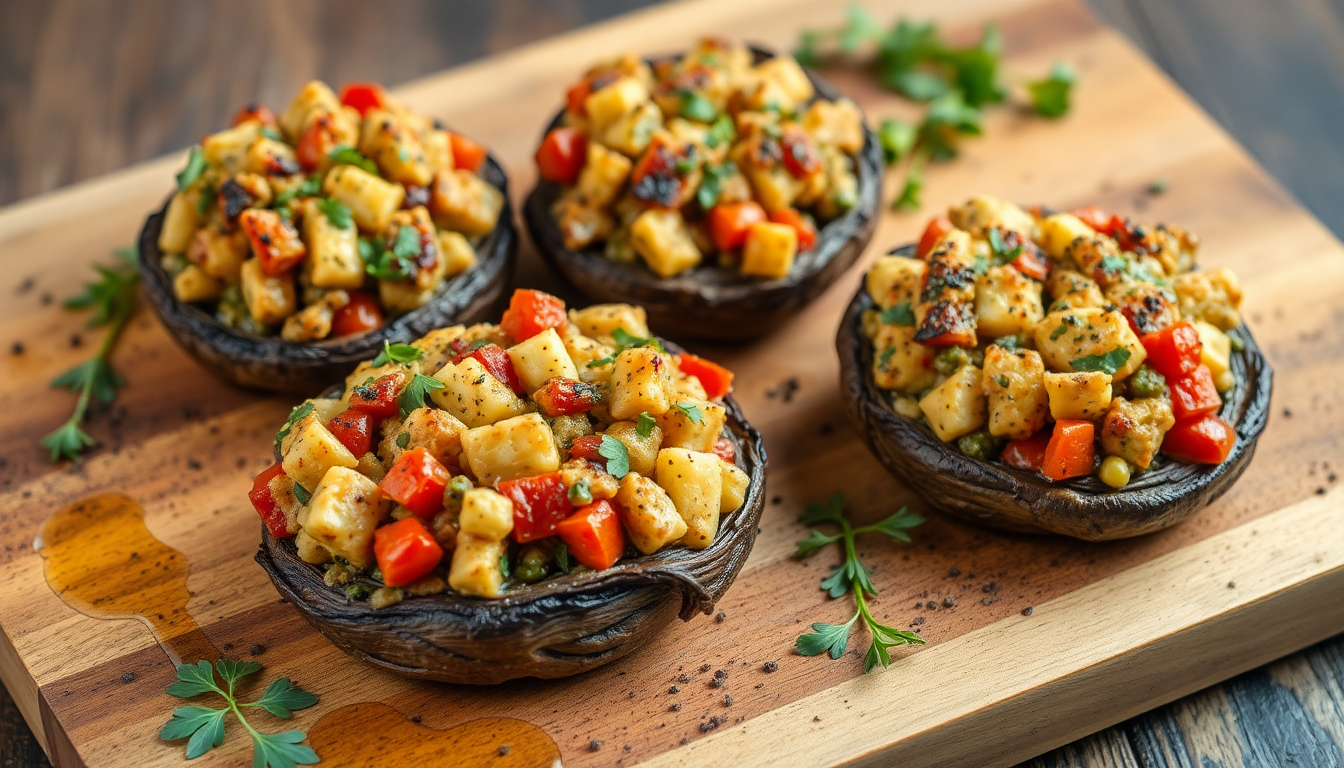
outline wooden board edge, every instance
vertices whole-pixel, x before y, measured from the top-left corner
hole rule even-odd
[[[1344,631],[1344,602],[1334,599],[1344,587],[1344,486],[1234,528],[1035,607],[1031,616],[1016,616],[900,659],[884,672],[860,676],[643,763],[648,766],[817,764],[890,765],[907,758],[938,765],[1008,766]],[[868,640],[861,634],[850,642],[859,647]],[[1304,532],[1310,532],[1309,546],[1302,547]],[[852,655],[837,663],[859,663]]]
[[[51,750],[43,716],[45,708],[42,704],[38,686],[8,635],[0,625],[0,681],[9,692],[43,751],[50,757]]]

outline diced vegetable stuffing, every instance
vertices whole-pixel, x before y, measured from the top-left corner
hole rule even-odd
[[[667,352],[649,333],[641,308],[609,304],[568,312],[559,299],[537,291],[518,290],[500,325],[441,328],[409,345],[387,345],[377,358],[362,364],[348,377],[342,397],[311,399],[295,409],[275,440],[282,460],[257,477],[249,497],[273,537],[292,537],[303,560],[327,567],[326,581],[356,596],[377,590],[380,605],[448,590],[487,599],[575,569],[603,570],[626,558],[650,555],[673,545],[700,550],[714,543],[721,519],[745,503],[750,477],[736,463],[737,450],[722,399],[731,390],[733,373],[707,359]]]
[[[1225,394],[1237,386],[1232,353],[1242,293],[1236,276],[1227,269],[1196,270],[1197,237],[1173,225],[1146,226],[1090,206],[1070,212],[1029,211],[992,197],[978,196],[930,221],[913,255],[880,257],[867,274],[866,289],[876,308],[863,315],[863,329],[872,346],[872,381],[891,393],[893,410],[924,423],[936,436],[974,459],[993,460],[1058,481],[1093,474],[1115,489],[1156,465],[1160,453],[1178,461],[1213,464],[1224,462],[1236,441],[1236,431],[1218,416]]]

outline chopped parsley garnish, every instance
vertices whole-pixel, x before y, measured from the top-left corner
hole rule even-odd
[[[292,409],[287,421],[277,433],[274,440],[274,447],[276,454],[280,453],[283,440],[289,435],[295,424],[314,411],[314,405],[310,400]]]
[[[179,191],[185,191],[198,181],[207,166],[202,149],[198,146],[191,148],[185,167],[176,176],[176,180]]]
[[[705,123],[711,123],[718,115],[718,111],[709,100],[699,93],[690,89],[685,89],[679,92],[680,104],[680,116]]]
[[[623,442],[609,435],[603,435],[598,451],[599,455],[607,459],[606,466],[607,472],[617,479],[623,478],[630,471],[628,450]]]
[[[721,115],[711,125],[706,138],[706,147],[715,148],[721,145],[731,143],[736,137],[736,130],[732,119],[727,115]]]
[[[568,500],[575,506],[585,506],[594,502],[591,493],[590,484],[585,480],[581,480],[569,487],[567,494]]]
[[[643,438],[648,438],[651,434],[653,429],[656,425],[656,420],[646,411],[639,414],[636,425],[638,435]]]
[[[366,157],[354,148],[347,145],[337,145],[328,155],[328,159],[338,165],[353,165],[373,175],[378,175],[377,165],[370,159]]]
[[[702,409],[696,403],[688,401],[684,401],[676,403],[675,407],[684,413],[689,420],[693,423],[698,424],[702,423],[704,418]]]
[[[410,440],[410,436],[409,432],[402,432],[397,435],[395,441],[397,446],[402,449],[408,448]]]
[[[1051,118],[1056,118],[1067,114],[1070,108],[1070,96],[1072,87],[1077,79],[1072,69],[1062,62],[1058,62],[1054,66],[1049,77],[1028,84],[1033,109],[1040,115]]]
[[[879,316],[883,323],[891,325],[908,326],[913,326],[916,319],[909,302],[901,302],[882,311]]]
[[[719,165],[705,165],[703,178],[697,192],[697,201],[703,210],[707,211],[716,205],[721,195],[723,182],[737,173],[736,164],[730,161]]]
[[[998,227],[994,227],[989,230],[989,243],[994,256],[995,263],[1000,266],[1014,261],[1022,252],[1024,244],[1019,240],[1014,247],[1009,248],[1003,234],[1003,230]]]
[[[400,409],[401,419],[406,419],[413,411],[424,406],[426,397],[431,391],[445,388],[444,383],[432,377],[421,374],[415,374],[411,381],[399,396],[397,401]]]
[[[639,337],[629,333],[622,328],[618,327],[613,331],[612,336],[617,345],[616,351],[606,357],[588,362],[587,367],[593,368],[613,363],[622,351],[633,348],[647,346],[652,348],[661,353],[664,349],[659,341],[652,337]]]
[[[424,353],[421,349],[409,344],[391,344],[385,339],[383,349],[369,364],[375,368],[389,363],[408,364],[422,358]]]
[[[376,248],[371,242],[367,252],[361,247],[361,256],[366,260],[366,272],[379,279],[390,280],[404,280],[415,274],[417,268],[413,259],[420,254],[421,244],[421,234],[414,226],[403,226],[398,229],[391,248],[378,253]]]
[[[1070,361],[1070,365],[1075,371],[1086,372],[1102,372],[1113,375],[1130,359],[1131,355],[1129,350],[1121,347],[1117,347],[1109,352],[1099,355],[1088,355],[1075,358]]]
[[[319,209],[326,217],[331,224],[339,229],[347,230],[354,227],[350,208],[340,201],[333,198],[324,198],[319,200],[317,204]]]
[[[293,492],[296,499],[301,505],[308,505],[311,500],[311,493],[299,483],[295,482],[293,484]]]
[[[1067,332],[1067,323],[1061,321],[1060,325],[1050,334],[1050,340],[1057,340]]]

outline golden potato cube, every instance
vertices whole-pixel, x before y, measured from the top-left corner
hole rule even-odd
[[[457,232],[443,230],[438,232],[439,257],[444,263],[444,277],[452,277],[460,274],[468,270],[476,264],[477,256],[474,248],[465,236]]]
[[[984,356],[983,381],[987,397],[989,433],[994,436],[1020,440],[1029,437],[1043,427],[1050,411],[1048,394],[1045,385],[1045,367],[1040,355],[1034,350],[1008,350],[995,344],[986,348]]]
[[[240,281],[244,300],[253,319],[265,325],[276,325],[297,310],[297,300],[292,273],[274,277],[266,275],[262,270],[259,259],[253,258],[244,262],[240,270]]]
[[[552,378],[559,377],[574,380],[579,378],[576,366],[569,356],[564,343],[554,328],[548,329],[506,350],[520,381],[527,392],[532,394]]]
[[[376,483],[352,468],[335,466],[318,483],[307,510],[299,514],[302,530],[318,544],[357,567],[366,568],[374,566],[373,539],[374,531],[380,522],[386,518],[390,505],[382,496]]]
[[[1038,233],[1038,227],[1033,217],[1019,206],[1004,200],[986,195],[976,195],[962,205],[949,208],[948,216],[952,224],[959,229],[981,238],[987,238],[989,230],[995,227],[1017,232],[1032,238]]]
[[[249,121],[208,136],[201,142],[201,148],[205,161],[209,166],[222,170],[226,176],[231,176],[245,168],[248,150],[261,136],[261,123],[254,121]]]
[[[452,342],[463,335],[466,329],[462,324],[435,329],[410,343],[422,352],[422,356],[418,362],[422,372],[436,372],[457,356],[457,352],[452,348]]]
[[[599,143],[589,142],[586,160],[578,180],[577,188],[578,195],[586,205],[599,209],[606,208],[614,201],[623,188],[632,168],[632,161],[620,153],[608,149]]]
[[[662,444],[668,447],[679,447],[701,452],[711,452],[726,423],[726,411],[723,406],[703,400],[686,400],[676,402],[657,418],[663,433]],[[692,418],[692,414],[697,414],[698,421]]]
[[[450,565],[448,584],[454,590],[462,595],[490,598],[497,598],[502,594],[503,576],[499,561],[506,551],[507,543],[500,541],[490,541],[466,534],[459,534]]]
[[[946,443],[977,430],[986,423],[987,415],[987,403],[982,386],[982,370],[974,365],[963,365],[957,372],[933,389],[919,401],[919,406],[937,437]]]
[[[851,100],[846,98],[833,101],[822,99],[813,102],[802,116],[801,121],[803,128],[821,144],[831,144],[846,153],[857,154],[864,146],[863,119],[858,106]]]
[[[681,542],[690,549],[704,549],[711,544],[718,529],[723,491],[722,487],[723,479],[722,460],[714,454],[696,452],[681,448],[663,448],[657,456],[656,481],[667,493],[688,528]]]
[[[470,171],[460,169],[449,172],[441,172],[436,175],[432,189],[431,208],[434,220],[439,227],[459,232],[468,236],[481,236],[493,231],[504,204],[503,194],[493,186]]]
[[[1194,325],[1202,343],[1201,362],[1209,368],[1216,386],[1220,393],[1228,391],[1235,385],[1235,377],[1231,370],[1231,340],[1225,333],[1213,325],[1203,321],[1196,321]]]
[[[655,424],[651,426],[648,436],[640,436],[637,421],[619,421],[608,426],[604,433],[622,442],[626,446],[631,471],[647,476],[651,476],[655,473],[657,455],[663,442],[663,430]]]
[[[249,248],[245,234],[240,230],[225,235],[216,225],[210,225],[197,230],[191,241],[187,255],[188,259],[201,268],[206,274],[230,284],[236,284],[241,280],[241,265],[250,254]]]
[[[932,348],[913,340],[917,329],[913,326],[880,324],[873,340],[874,351],[873,364],[874,383],[881,388],[901,392],[918,392],[934,384],[937,377],[937,371],[933,364],[935,352]]]
[[[1077,308],[1102,307],[1106,302],[1099,287],[1095,281],[1076,271],[1064,269],[1053,269],[1047,278],[1047,289],[1054,300],[1054,306],[1062,302],[1069,307]]]
[[[302,561],[313,564],[323,564],[332,561],[331,553],[318,542],[301,529],[295,536],[295,544],[297,553]]]
[[[813,85],[802,68],[792,56],[777,56],[757,64],[752,71],[756,78],[764,82],[772,82],[778,85],[790,103],[781,105],[787,107],[805,104],[812,99],[815,92]]]
[[[462,450],[472,472],[481,484],[492,485],[504,480],[533,476],[559,469],[560,459],[552,432],[542,416],[536,413],[528,413],[485,426],[468,429],[462,436]]]
[[[650,554],[670,543],[678,541],[686,535],[687,526],[668,494],[654,480],[632,471],[622,478],[616,500],[619,505],[620,519],[632,543],[644,554]]]
[[[345,164],[337,166],[329,171],[323,183],[324,192],[348,207],[355,223],[361,231],[378,234],[386,230],[395,212],[400,209],[405,195],[405,190],[400,184],[386,181],[355,166]]]
[[[242,163],[243,169],[252,174],[285,176],[284,171],[298,171],[295,150],[288,145],[263,136],[252,143],[248,149]]]
[[[592,92],[584,101],[584,108],[590,124],[592,134],[599,134],[622,117],[650,99],[649,90],[643,81],[633,76],[625,76],[606,86]]]
[[[1052,260],[1057,261],[1064,258],[1070,245],[1077,239],[1094,237],[1096,232],[1076,216],[1070,213],[1056,213],[1040,221],[1041,244],[1048,257]]]
[[[671,387],[669,365],[656,350],[648,347],[637,347],[622,351],[615,361],[610,383],[608,406],[612,418],[618,420],[634,420],[644,411],[655,417],[665,413],[671,405],[669,394]]]
[[[780,211],[791,207],[801,191],[801,184],[780,163],[766,168],[756,165],[743,165],[739,163],[759,203],[769,212]]]
[[[196,264],[189,264],[173,278],[173,289],[175,297],[181,302],[194,302],[210,300],[218,297],[223,290],[224,283],[208,274]]]
[[[468,428],[463,423],[446,411],[438,408],[421,407],[411,412],[404,421],[399,422],[395,419],[385,419],[382,427],[383,437],[378,446],[378,456],[390,466],[406,451],[422,448],[448,468],[460,466],[461,435]]]
[[[1122,380],[1140,367],[1148,354],[1124,315],[1117,311],[1098,308],[1071,308],[1052,312],[1037,323],[1034,334],[1036,345],[1049,369],[1057,371],[1074,371],[1073,361],[1085,357],[1100,357],[1121,348],[1130,354],[1112,376],[1115,381]]]
[[[631,158],[638,158],[646,151],[655,132],[661,124],[663,116],[657,105],[650,101],[639,105],[616,120],[600,132],[594,134],[599,142]]]
[[[632,247],[652,271],[664,278],[673,277],[698,265],[703,258],[679,210],[651,209],[639,215],[631,226],[630,234]]]
[[[309,115],[317,112],[334,113],[340,111],[341,105],[335,93],[324,83],[318,80],[312,80],[304,85],[295,97],[278,118],[278,123],[285,136],[296,144],[308,122]]]
[[[1178,298],[1181,317],[1189,321],[1202,320],[1224,331],[1234,328],[1241,323],[1239,308],[1242,298],[1242,291],[1237,277],[1230,269],[1223,267],[1216,270],[1185,273],[1175,276],[1172,281],[1172,286]]]
[[[1159,450],[1166,432],[1171,429],[1175,422],[1170,402],[1164,398],[1144,398],[1132,400],[1117,396],[1113,401],[1102,423],[1101,434],[1103,451],[1108,455],[1119,456],[1137,467],[1148,468]]]
[[[578,370],[580,379],[585,382],[605,384],[609,381],[613,367],[612,363],[595,366],[589,364],[603,360],[615,354],[615,348],[583,334],[575,325],[571,324],[567,326],[562,337],[568,354]]]
[[[743,274],[771,279],[781,279],[788,276],[792,269],[798,246],[797,231],[790,225],[759,222],[749,227],[743,252],[741,270]]]
[[[471,428],[486,426],[527,412],[530,406],[507,385],[488,372],[480,362],[473,358],[465,358],[459,364],[447,363],[433,377],[445,384],[444,388],[430,391],[430,398],[440,408],[444,409]]]
[[[1042,288],[1040,283],[1025,276],[1013,266],[1002,265],[989,268],[977,282],[974,302],[977,332],[983,337],[994,338],[1022,333],[1031,330],[1044,314],[1041,297]]]
[[[190,194],[191,190],[177,192],[170,201],[166,210],[157,245],[164,254],[186,253],[200,222],[195,201],[196,195]]]
[[[358,232],[355,227],[341,228],[334,225],[315,203],[306,207],[303,223],[303,235],[308,248],[308,258],[305,262],[305,269],[311,285],[321,288],[357,289],[363,286],[365,279],[365,268],[358,250]]]
[[[647,323],[647,315],[644,307],[625,304],[600,304],[577,310],[569,310],[569,320],[584,334],[591,337],[612,337],[618,328],[636,337],[648,337],[650,333]]]
[[[921,259],[898,256],[882,256],[875,261],[866,276],[866,288],[871,298],[879,308],[886,309],[903,303],[908,305],[912,310],[918,302],[927,270],[927,263]]]
[[[1072,419],[1096,420],[1102,416],[1110,406],[1112,398],[1112,387],[1111,376],[1103,372],[1084,372],[1062,373],[1046,372],[1044,376],[1044,385],[1048,396],[1051,415],[1055,420]]]
[[[459,529],[461,533],[490,541],[503,541],[513,530],[513,501],[491,488],[478,487],[467,490],[463,495],[461,512],[459,518]]]
[[[727,514],[740,508],[744,502],[749,488],[750,479],[746,472],[734,464],[720,459],[722,475],[722,492],[720,506],[721,514]]]
[[[332,467],[355,468],[359,461],[324,424],[315,419],[307,424],[294,440],[284,455],[283,466],[285,474],[311,492]]]
[[[359,151],[376,162],[384,177],[399,183],[417,186],[428,186],[433,175],[425,150],[417,133],[404,124],[397,115],[386,110],[374,108],[364,115],[359,142]]]

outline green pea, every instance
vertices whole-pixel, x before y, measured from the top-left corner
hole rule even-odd
[[[937,354],[934,362],[936,370],[940,373],[950,375],[954,373],[970,359],[965,350],[959,347],[947,347]]]
[[[514,578],[524,583],[534,583],[540,581],[548,574],[550,558],[542,547],[534,546],[529,546],[524,548],[520,554],[514,570]]]
[[[347,598],[351,600],[359,600],[366,599],[369,595],[369,591],[367,587],[360,583],[349,583],[344,588],[344,592]]]
[[[989,460],[994,452],[994,442],[985,432],[977,431],[959,438],[957,442],[958,450],[969,458],[980,460]]]
[[[1141,367],[1129,378],[1128,383],[1129,390],[1134,398],[1153,398],[1165,396],[1167,392],[1166,379],[1159,373],[1146,365]]]
[[[580,481],[572,485],[568,490],[568,498],[571,503],[576,506],[585,506],[592,503],[593,499],[589,485],[586,481]]]

